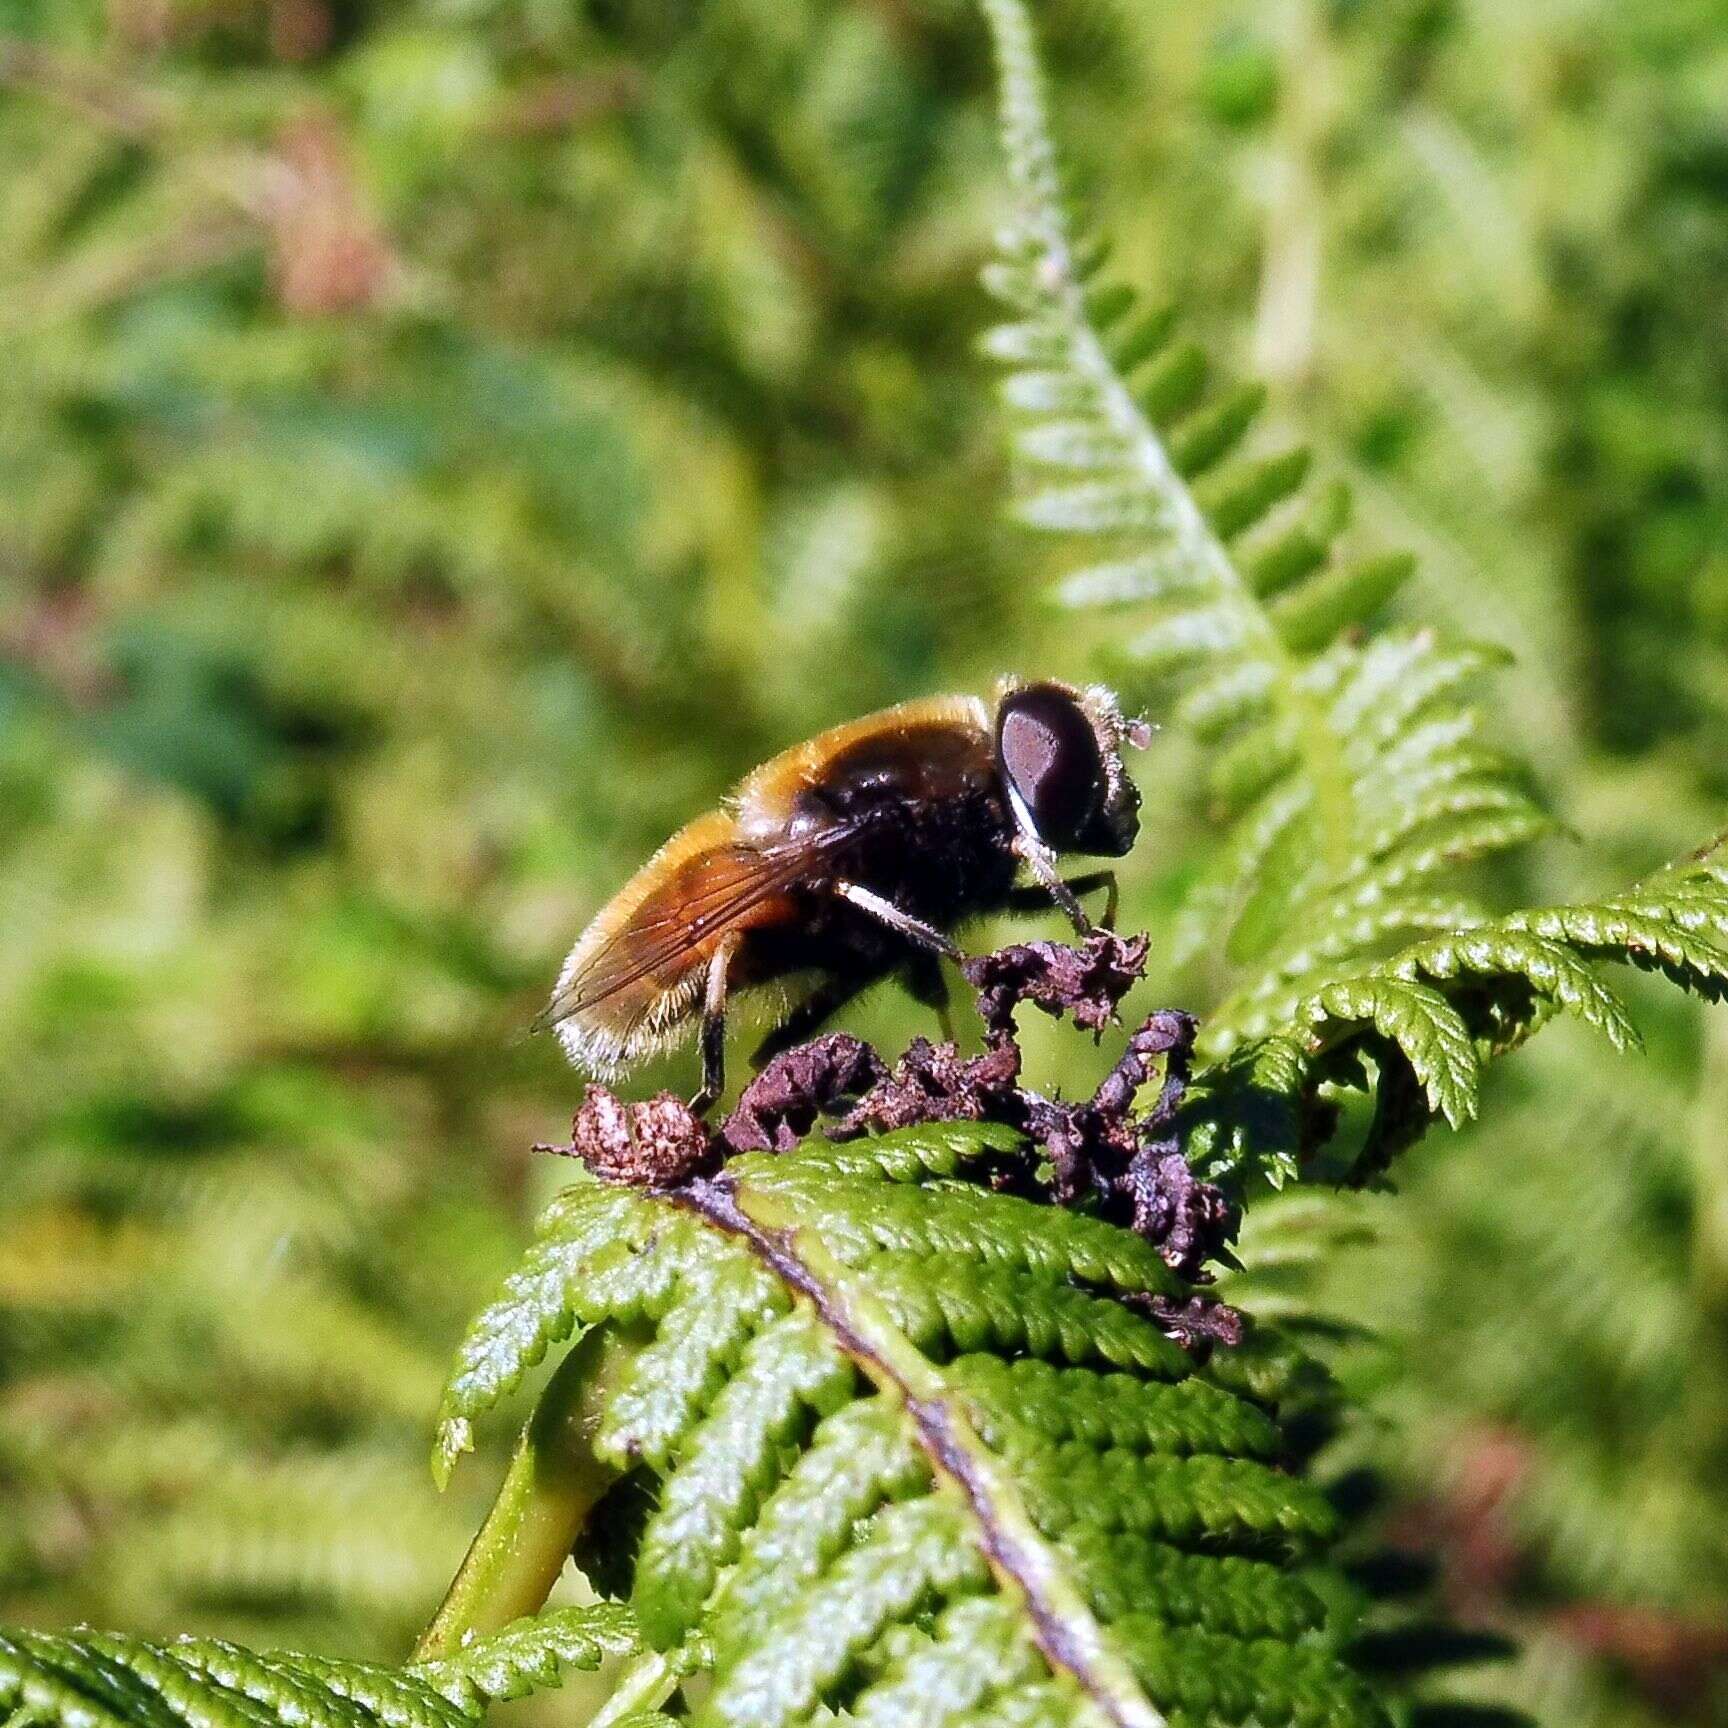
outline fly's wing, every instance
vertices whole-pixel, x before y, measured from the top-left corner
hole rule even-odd
[[[856,831],[838,823],[795,840],[757,846],[734,837],[680,849],[677,839],[598,917],[572,953],[556,995],[534,1024],[538,1030],[576,1019],[611,1021],[619,1038],[626,1039],[666,996],[688,980],[727,932],[759,922],[772,901],[797,884],[826,874],[831,858]]]

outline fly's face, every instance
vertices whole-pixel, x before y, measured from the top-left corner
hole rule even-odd
[[[1051,852],[1121,857],[1131,849],[1138,835],[1140,796],[1123,763],[1125,745],[1143,745],[1147,735],[1142,723],[1127,721],[1113,695],[1099,686],[1080,690],[1052,681],[1010,688],[999,701],[996,724],[996,757],[1001,784],[1019,829]]]

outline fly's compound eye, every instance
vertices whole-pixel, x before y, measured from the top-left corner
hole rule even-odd
[[[997,723],[997,757],[1006,787],[1031,822],[1039,838],[1058,851],[1072,847],[1100,814],[1107,779],[1096,729],[1070,693],[1058,686],[1043,684],[1017,690],[1003,700]]]

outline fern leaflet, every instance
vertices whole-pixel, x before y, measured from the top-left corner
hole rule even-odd
[[[1336,486],[1305,493],[1310,463],[1304,450],[1242,454],[1263,402],[1257,389],[1209,395],[1200,352],[1180,342],[1170,312],[1138,313],[1132,292],[1098,280],[1103,251],[1076,240],[1061,191],[1029,18],[1022,0],[985,0],[1001,71],[1002,131],[1015,203],[985,280],[1008,314],[983,343],[1005,370],[1002,391],[1026,483],[1018,512],[1032,527],[1096,545],[1096,558],[1063,580],[1057,596],[1067,608],[1116,614],[1108,657],[1130,691],[1171,687],[1176,718],[1216,750],[1211,788],[1233,829],[1178,919],[1174,957],[1188,960],[1216,941],[1231,962],[1296,976],[1310,954],[1333,961],[1380,950],[1397,936],[1465,924],[1480,914],[1474,902],[1436,884],[1461,864],[1524,842],[1549,824],[1509,763],[1483,745],[1460,692],[1498,658],[1490,648],[1445,644],[1429,631],[1389,632],[1360,645],[1352,638],[1409,575],[1409,558],[1343,551],[1350,499]]]
[[[1152,1246],[1098,1220],[967,1185],[967,1171],[1019,1148],[1005,1129],[947,1123],[835,1147],[812,1140],[794,1154],[735,1157],[721,1175],[660,1196],[581,1180],[555,1204],[528,1262],[565,1275],[519,1277],[474,1327],[446,1408],[442,1456],[530,1365],[538,1340],[620,1323],[639,1329],[634,1363],[611,1395],[594,1447],[620,1473],[653,1483],[627,1588],[648,1642],[664,1651],[706,1638],[714,1676],[696,1721],[766,1727],[818,1721],[841,1707],[865,1720],[1085,1723],[1379,1721],[1371,1694],[1340,1659],[1321,1603],[1295,1575],[1334,1529],[1326,1500],[1278,1469],[1279,1435],[1266,1407],[1208,1377],[1141,1308],[1148,1296],[1186,1294]]]
[[[1710,1001],[1728,995],[1728,867],[1714,851],[1684,861],[1626,893],[1592,902],[1522,911],[1426,939],[1373,964],[1314,970],[1293,981],[1274,976],[1226,1004],[1207,1025],[1205,1041],[1217,1058],[1198,1072],[1184,1125],[1188,1150],[1214,1176],[1241,1185],[1258,1176],[1283,1181],[1330,1136],[1315,1096],[1327,1081],[1372,1089],[1377,1109],[1365,1141],[1344,1174],[1356,1181],[1375,1174],[1438,1115],[1455,1127],[1476,1114],[1484,1059],[1517,1047],[1552,1011],[1568,1011],[1601,1031],[1620,1049],[1635,1047],[1639,1037],[1620,999],[1597,978],[1591,963],[1609,959],[1659,973]]]
[[[221,1640],[190,1638],[167,1644],[85,1630],[55,1635],[16,1630],[0,1633],[0,1712],[10,1721],[69,1728],[396,1728],[472,1728],[490,1704],[556,1684],[567,1669],[593,1670],[606,1658],[632,1652],[638,1645],[627,1611],[615,1604],[548,1611],[478,1640],[452,1659],[403,1669],[298,1654],[247,1651]]]
[[[1500,656],[1408,628],[1362,634],[1411,567],[1405,558],[1344,553],[1349,498],[1338,488],[1309,489],[1306,451],[1241,454],[1262,402],[1255,389],[1208,396],[1203,357],[1180,341],[1170,312],[1136,313],[1133,292],[1099,280],[1103,249],[1077,240],[1062,193],[1029,15],[1023,0],[984,0],[1001,73],[1001,126],[1014,202],[986,281],[1009,315],[984,341],[1005,372],[1002,389],[1025,482],[1019,513],[1032,527],[1093,544],[1096,557],[1061,583],[1057,598],[1082,614],[1119,613],[1106,649],[1130,687],[1168,686],[1177,718],[1214,750],[1210,788],[1231,829],[1176,920],[1175,959],[1221,952],[1237,981],[1205,1023],[1200,1049],[1211,1056],[1186,1115],[1187,1150],[1213,1176],[1288,1178],[1332,1136],[1337,1114],[1321,1089],[1340,1084],[1373,1090],[1377,1113],[1349,1174],[1370,1175],[1439,1116],[1455,1127],[1476,1113],[1483,1057],[1515,1046],[1556,1007],[1582,1017],[1623,1049],[1637,1040],[1625,1010],[1587,963],[1605,957],[1656,970],[1709,997],[1723,990],[1727,899],[1721,871],[1698,859],[1625,896],[1497,919],[1456,881],[1463,866],[1532,839],[1549,825],[1513,762],[1485,744],[1468,689]]]

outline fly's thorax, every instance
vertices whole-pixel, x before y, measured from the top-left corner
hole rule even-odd
[[[988,783],[938,800],[905,798],[883,804],[862,828],[856,845],[836,861],[836,872],[888,899],[912,915],[943,928],[1000,904],[1012,883],[1016,869],[1012,821],[998,788]]]
[[[731,801],[743,832],[755,843],[772,843],[796,827],[803,836],[841,812],[881,801],[893,791],[932,798],[962,791],[992,770],[992,751],[987,711],[975,697],[947,696],[914,701],[836,726],[775,756],[745,779]]]

